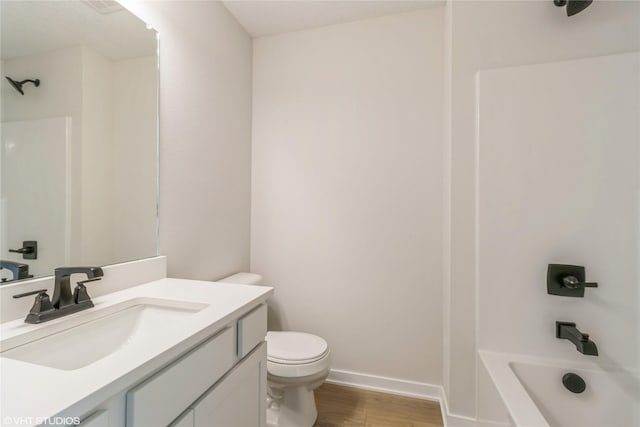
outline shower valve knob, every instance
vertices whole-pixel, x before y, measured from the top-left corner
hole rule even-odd
[[[9,249],[8,251],[12,253],[17,253],[22,255],[23,259],[37,259],[38,251],[38,245],[37,241],[23,241],[22,247],[18,249]]]
[[[556,264],[549,264],[547,274],[547,293],[551,295],[555,295],[571,297],[584,297],[584,290],[589,287],[593,288],[598,287],[598,283],[585,281],[586,274],[583,266]]]

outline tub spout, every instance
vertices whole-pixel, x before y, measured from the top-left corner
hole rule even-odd
[[[576,324],[572,322],[566,322],[556,321],[556,338],[561,339],[566,339],[572,342],[580,353],[587,355],[597,356],[598,352],[596,344],[589,339],[589,335],[581,332],[576,328]]]

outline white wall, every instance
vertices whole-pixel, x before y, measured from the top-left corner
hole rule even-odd
[[[450,262],[447,266],[445,298],[448,328],[445,332],[445,349],[449,363],[446,367],[444,381],[451,412],[475,417],[477,413],[477,399],[482,399],[484,389],[478,390],[474,384],[477,373],[477,344],[476,315],[478,270],[483,270],[482,258],[478,259],[476,249],[476,129],[476,74],[479,70],[519,65],[536,64],[632,51],[640,48],[640,2],[595,2],[582,13],[570,18],[550,1],[475,1],[469,2],[457,1],[447,4],[450,24],[448,31],[451,47],[450,128],[451,138],[446,141],[450,159],[451,179],[446,183],[451,199],[451,226],[445,247],[450,246]],[[541,278],[528,275],[522,279],[528,283],[544,281],[547,260],[542,258],[524,260],[530,268],[539,267]],[[517,298],[502,297],[492,303],[517,305],[522,303],[520,294]],[[535,230],[527,229],[522,236],[526,241]],[[495,241],[496,245],[506,244],[510,236]],[[552,256],[557,247],[546,250],[544,256]],[[481,169],[488,158],[484,157],[479,160]],[[481,192],[479,203],[486,203]],[[539,292],[547,292],[542,284]],[[565,261],[573,257],[568,252]],[[587,268],[597,269],[593,263]],[[489,415],[480,413],[481,418]],[[525,162],[535,160],[524,158]]]
[[[148,1],[122,0],[122,4],[160,31],[160,253],[168,256],[168,274],[172,277],[214,279],[249,268],[251,121],[251,67],[252,41],[221,3],[213,1]]]
[[[157,169],[158,77],[156,56],[148,56],[113,62],[113,150],[114,172],[112,177],[113,185],[113,205],[111,209],[114,236],[112,249],[123,261],[143,258],[155,253],[157,241],[157,191],[150,191],[157,188]]]
[[[276,320],[271,326],[316,333],[327,339],[332,350],[332,369],[434,384],[441,384],[441,292],[443,9],[433,9],[254,39],[254,66],[251,270],[264,275],[266,282],[277,287],[271,304]]]
[[[87,48],[82,48],[82,80],[74,90],[79,91],[82,98],[82,106],[83,122],[81,139],[82,143],[82,156],[80,161],[82,190],[79,195],[81,202],[81,224],[73,224],[81,227],[81,245],[78,255],[72,262],[83,265],[101,265],[110,264],[125,258],[114,252],[113,241],[117,236],[113,227],[113,174],[118,173],[113,155],[113,113],[114,91],[112,62]],[[155,186],[151,185],[146,191],[151,191]],[[153,251],[146,255],[153,255]]]
[[[83,113],[82,158],[82,256],[73,262],[89,265],[100,265],[144,258],[156,254],[157,236],[157,163],[158,83],[157,56],[151,56],[112,61],[106,59],[89,49],[83,48],[82,109]]]

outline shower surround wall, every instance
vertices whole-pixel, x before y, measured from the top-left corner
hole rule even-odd
[[[613,102],[612,94],[622,85],[637,83],[628,74],[623,82],[613,60],[609,66],[613,80],[603,85],[603,80],[585,81],[583,95],[577,87],[572,98],[556,86],[585,66],[587,77],[597,62],[572,65],[564,61],[640,50],[640,2],[595,2],[581,14],[567,19],[566,13],[549,2],[527,1],[456,1],[447,3],[447,34],[451,50],[450,110],[447,145],[451,226],[449,230],[445,291],[445,361],[444,384],[451,412],[475,418],[503,420],[503,410],[495,401],[492,386],[477,358],[477,348],[561,357],[577,361],[585,358],[568,343],[553,338],[553,321],[564,312],[563,320],[574,321],[600,345],[601,361],[632,369],[638,354],[638,217],[637,204],[638,148],[638,123],[626,121],[624,134],[612,133],[595,141],[593,135],[601,135],[608,119],[593,116],[593,110],[585,118],[573,117],[572,106],[597,103],[615,117],[633,114],[634,103]],[[546,264],[550,262],[586,264],[589,279],[600,281],[601,287],[587,290],[584,300],[546,296]],[[554,154],[567,158],[574,148],[576,164],[567,159],[566,176],[549,163]],[[628,343],[620,343],[620,337],[605,331],[623,327],[629,331]],[[547,68],[561,73],[559,82],[546,85]],[[565,108],[549,123],[546,114],[563,104]],[[603,209],[600,203],[616,199],[613,209]],[[591,202],[597,203],[581,214],[575,206],[587,206]],[[541,216],[547,217],[549,228],[540,223]],[[573,168],[577,174],[575,183],[570,176]],[[547,159],[539,155],[545,150],[550,151]],[[633,100],[633,91],[625,98]]]
[[[441,384],[442,301],[441,292],[443,31],[443,7],[254,39],[254,64],[251,268],[278,289],[271,301],[276,320],[271,327],[307,331],[324,337],[332,348],[332,378],[426,394],[433,391],[428,384]]]

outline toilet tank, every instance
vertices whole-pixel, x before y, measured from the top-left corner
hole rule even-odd
[[[263,284],[262,283],[262,276],[258,274],[245,272],[240,272],[235,274],[234,274],[215,281],[218,282],[229,283],[236,284],[259,285]]]

